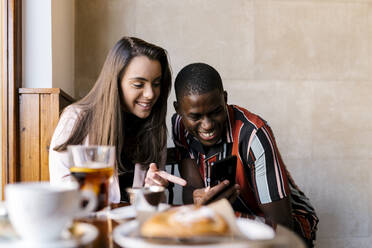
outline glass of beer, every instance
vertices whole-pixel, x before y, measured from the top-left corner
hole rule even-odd
[[[84,191],[93,192],[97,197],[97,206],[95,211],[104,211],[110,209],[109,196],[109,186],[114,172],[115,158],[115,146],[95,146],[73,145],[68,147],[69,160],[71,165],[70,170],[72,176],[79,183],[80,190]]]

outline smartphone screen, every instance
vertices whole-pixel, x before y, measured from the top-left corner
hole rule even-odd
[[[224,159],[214,162],[211,163],[211,167],[210,186],[212,187],[225,180],[229,180],[230,181],[230,185],[234,185],[235,183],[236,172],[237,158],[234,154]]]

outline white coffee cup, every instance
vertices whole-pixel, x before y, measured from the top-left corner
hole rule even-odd
[[[92,211],[96,206],[97,200],[94,194],[82,194],[79,190],[76,184],[56,185],[52,185],[47,182],[32,182],[28,183],[18,183],[5,185],[5,195],[6,205],[10,221],[15,230],[22,240],[29,241],[50,241],[60,239],[63,230],[70,224],[74,217]],[[87,205],[82,208],[82,201],[87,201]]]
[[[127,188],[126,191],[127,192],[129,196],[130,204],[134,206],[136,210],[151,211],[157,210],[157,207],[162,199],[166,196],[164,194],[165,190],[166,189],[162,186],[154,186],[156,185],[142,188]]]

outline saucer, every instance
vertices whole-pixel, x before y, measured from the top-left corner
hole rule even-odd
[[[116,208],[112,210],[109,211],[109,216],[111,219],[118,220],[135,218],[136,216],[136,211],[133,205],[130,205],[128,206]]]
[[[136,218],[137,215],[136,210],[134,205],[128,205],[130,206],[126,206],[117,208],[110,210],[108,216],[112,219],[117,221],[131,219]],[[169,204],[161,203],[158,206],[158,211],[162,211],[166,210],[171,207],[170,206]]]
[[[78,223],[74,225],[74,229],[76,233],[75,235],[76,237],[73,236],[67,232],[63,233],[62,238],[58,240],[42,242],[36,240],[35,242],[17,239],[0,239],[0,248],[6,248],[10,247],[17,248],[60,248],[69,248],[82,246],[87,245],[96,239],[98,235],[98,231],[96,227],[90,224],[86,223]]]

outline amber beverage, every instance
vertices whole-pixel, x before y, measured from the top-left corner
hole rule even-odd
[[[109,190],[110,180],[113,174],[113,167],[101,168],[89,168],[75,167],[71,167],[70,170],[71,174],[76,180],[79,184],[80,190],[91,190],[96,194],[97,198],[97,206],[95,210],[98,211],[103,209],[109,206]]]
[[[96,195],[98,204],[95,211],[99,211],[109,209],[110,204],[109,200],[110,184],[114,173],[115,155],[115,147],[109,146],[88,146],[79,145],[75,146],[68,146],[68,149],[70,161],[70,171],[72,176],[78,183],[81,191],[85,191],[89,193],[93,193]]]

